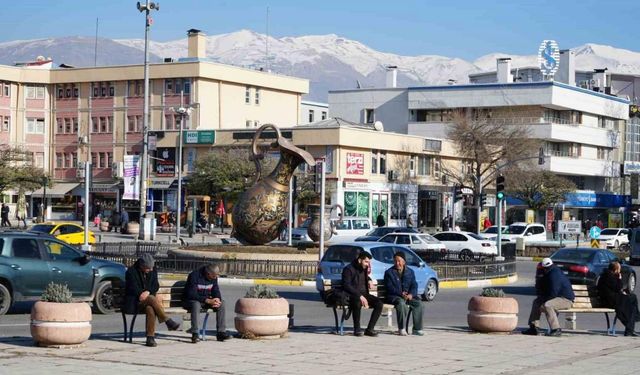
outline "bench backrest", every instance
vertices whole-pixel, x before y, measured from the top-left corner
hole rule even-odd
[[[182,307],[182,297],[184,289],[186,283],[186,279],[161,279],[159,281],[160,287],[156,295],[162,302],[164,308]],[[125,296],[125,283],[117,280],[112,282],[113,297],[114,305],[118,311],[120,310],[124,304]]]
[[[379,298],[384,300],[386,296],[386,290],[384,284],[380,283],[378,284],[376,280],[372,280],[370,287],[370,294],[378,297]],[[325,292],[333,289],[338,290],[342,290],[342,280],[338,279],[339,280],[333,280],[325,279],[323,282],[323,289]]]
[[[572,308],[595,308],[600,307],[600,304],[597,289],[595,286],[582,285],[572,284],[572,288],[575,295],[575,299]]]

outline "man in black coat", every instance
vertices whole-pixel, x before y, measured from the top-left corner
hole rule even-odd
[[[197,343],[199,340],[198,327],[200,310],[212,309],[216,312],[217,334],[216,336],[218,341],[225,341],[231,337],[226,333],[225,318],[225,304],[222,298],[218,284],[219,266],[212,264],[200,267],[189,274],[184,290],[182,300],[185,309],[191,312],[192,334],[192,343]]]
[[[369,293],[369,282],[368,271],[370,267],[371,255],[363,250],[354,261],[343,269],[342,274],[342,282],[343,290],[350,296],[350,308],[353,314],[354,330],[354,336],[361,336],[366,335],[376,338],[377,334],[374,329],[375,325],[381,314],[383,304],[381,300]],[[363,334],[360,325],[361,308],[367,308],[371,307],[373,311],[367,327]]]
[[[155,296],[159,288],[158,278],[153,257],[149,254],[144,254],[126,271],[125,278],[125,304],[124,309],[126,314],[136,314],[139,310],[144,310],[146,317],[146,346],[154,347],[157,346],[155,339],[155,322],[156,316],[160,323],[165,323],[168,329],[173,331],[179,329],[179,324],[166,316],[162,303]]]
[[[566,309],[571,308],[575,297],[570,281],[554,263],[550,258],[544,258],[540,264],[541,268],[541,273],[536,275],[536,287],[537,297],[533,302],[529,320],[529,324],[530,328],[521,333],[528,335],[538,335],[539,319],[544,311],[551,329],[548,336],[561,336],[561,331],[560,326],[558,321],[557,310]]]

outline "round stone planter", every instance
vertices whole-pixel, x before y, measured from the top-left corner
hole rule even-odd
[[[110,225],[110,223],[108,222],[102,221],[100,224],[100,229],[102,232],[106,232],[109,231]]]
[[[288,315],[289,311],[289,305],[287,300],[283,298],[270,299],[248,298],[241,298],[236,301],[235,310],[236,315],[235,322],[236,330],[242,335],[250,337],[280,337],[287,332],[289,321]]]
[[[140,226],[139,223],[133,222],[129,222],[127,225],[127,233],[130,234],[139,234],[139,230]]]
[[[38,301],[33,306],[31,312],[31,321],[30,328],[31,334],[35,342],[39,346],[53,346],[76,345],[80,344],[89,339],[91,332],[91,325],[92,315],[90,306],[86,303],[58,303]]]
[[[516,328],[518,321],[518,303],[516,299],[507,297],[500,298],[498,297],[491,297],[473,296],[468,303],[468,311],[467,319],[469,327],[474,331],[483,332],[511,332]]]

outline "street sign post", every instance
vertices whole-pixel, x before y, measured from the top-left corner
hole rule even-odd
[[[600,238],[601,230],[598,226],[592,226],[589,232],[590,238],[596,240]]]
[[[562,220],[558,222],[558,233],[561,234],[579,234],[582,232],[581,227],[581,222],[576,220],[572,221],[562,221]]]
[[[597,239],[592,239],[591,242],[591,247],[594,248],[599,248],[600,246],[600,241]]]

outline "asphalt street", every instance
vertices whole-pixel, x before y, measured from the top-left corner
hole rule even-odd
[[[477,295],[481,292],[481,288],[470,288],[468,289],[441,289],[433,302],[424,302],[424,321],[427,326],[439,327],[443,326],[456,327],[466,327],[467,304],[470,297]],[[295,307],[295,326],[302,330],[322,328],[330,329],[333,324],[333,316],[330,309],[326,309],[314,287],[286,287],[276,286],[275,289]],[[519,327],[526,327],[529,313],[535,292],[533,288],[536,262],[530,261],[518,261],[517,267],[519,278],[516,283],[500,287],[508,295],[517,299],[520,308],[519,319]],[[30,304],[24,303],[18,305],[7,315],[0,317],[0,337],[29,336],[29,316]],[[93,314],[93,334],[118,333],[122,331],[122,322],[120,314],[103,315]],[[223,297],[227,305],[227,327],[233,330],[233,307],[237,299],[243,296],[248,287],[224,285],[222,289]],[[578,329],[601,331],[606,330],[606,323],[603,314],[583,314],[578,316]],[[141,333],[144,329],[144,318],[137,321],[136,331]],[[368,313],[364,312],[363,319],[368,319]],[[167,330],[165,326],[160,326],[159,331]],[[383,317],[378,324],[383,325]],[[351,328],[350,321],[346,327]],[[637,267],[635,272],[640,272]]]

